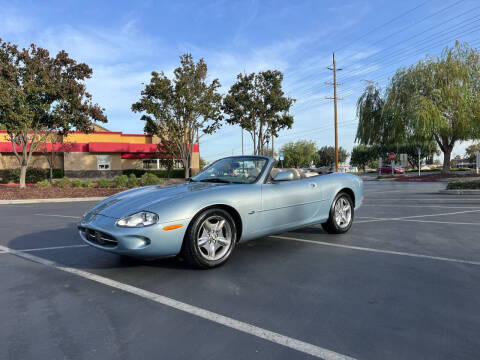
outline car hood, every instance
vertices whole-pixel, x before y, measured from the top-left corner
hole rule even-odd
[[[159,185],[149,186],[126,191],[109,198],[98,204],[90,211],[94,213],[115,218],[119,218],[130,215],[139,211],[157,209],[160,203],[169,201],[187,196],[190,194],[211,189],[220,186],[225,186],[225,184],[209,183],[187,183],[185,184],[165,186]]]

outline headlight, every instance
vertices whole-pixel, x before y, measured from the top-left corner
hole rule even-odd
[[[158,222],[158,215],[154,213],[145,211],[142,211],[120,219],[116,223],[116,225],[122,227],[143,227],[152,225]]]

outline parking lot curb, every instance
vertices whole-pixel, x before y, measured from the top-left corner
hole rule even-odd
[[[106,199],[106,197],[86,197],[82,198],[59,198],[37,199],[28,199],[6,200],[0,200],[0,205],[17,204],[22,204],[45,203],[54,203],[75,202],[79,202],[100,201]]]
[[[449,195],[480,195],[480,190],[468,189],[453,189],[451,190],[439,190],[439,193]]]

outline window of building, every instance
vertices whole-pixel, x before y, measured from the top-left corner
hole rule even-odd
[[[97,169],[100,170],[109,170],[111,169],[110,162],[110,155],[97,155]]]
[[[157,159],[144,159],[143,162],[143,169],[158,169],[158,163]]]
[[[143,159],[142,164],[143,162],[143,169],[149,170],[164,169],[166,169],[164,165],[161,161],[161,159]],[[174,163],[173,168],[176,169],[181,169],[183,166],[181,160],[174,160]]]

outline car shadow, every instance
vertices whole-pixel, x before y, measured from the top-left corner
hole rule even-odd
[[[145,266],[156,266],[165,268],[180,269],[187,269],[188,267],[182,260],[176,257],[171,257],[152,259],[146,259],[124,256],[100,250],[84,243],[80,238],[77,232],[76,226],[68,226],[68,227],[26,234],[17,237],[9,241],[7,245],[10,248],[16,250],[26,250],[29,254],[49,260],[63,266],[69,266],[79,268],[89,268],[104,269],[120,267],[123,268]],[[47,249],[57,247],[56,249]]]
[[[153,259],[147,259],[124,256],[101,250],[85,244],[80,238],[75,225],[62,228],[31,233],[21,235],[10,240],[7,245],[10,249],[21,250],[28,250],[29,254],[52,261],[59,265],[83,269],[91,269],[100,270],[104,269],[145,267],[169,269],[181,271],[202,271],[193,268],[179,256]],[[284,241],[279,241],[273,238],[267,237],[238,244],[232,257],[227,264],[235,263],[242,266],[256,266],[255,262],[263,262],[268,256],[275,260],[277,256],[282,256],[286,252],[290,253],[301,250],[304,245],[299,243],[292,247],[292,242]],[[321,228],[306,228],[289,233],[282,233],[286,235],[309,233],[324,233]],[[60,247],[55,249],[48,248]]]

